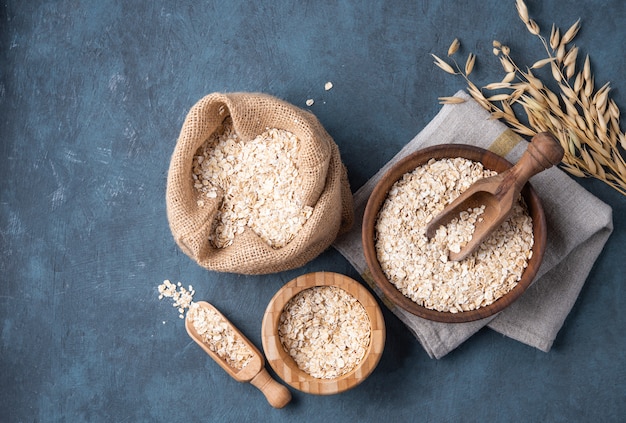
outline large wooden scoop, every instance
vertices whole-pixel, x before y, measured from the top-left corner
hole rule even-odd
[[[272,407],[281,408],[290,402],[291,398],[291,394],[289,390],[272,378],[265,368],[265,360],[257,348],[227,319],[212,305],[203,301],[197,302],[200,307],[208,308],[212,310],[220,316],[232,329],[235,334],[249,347],[253,354],[251,361],[240,370],[232,367],[223,359],[219,355],[212,351],[195,329],[188,312],[185,322],[186,329],[190,337],[210,356],[232,377],[239,382],[249,382],[263,393]]]
[[[470,208],[485,206],[481,221],[477,221],[472,238],[458,253],[450,252],[449,259],[455,261],[462,260],[476,250],[481,243],[507,218],[522,188],[529,178],[540,172],[557,164],[563,159],[564,151],[558,141],[549,133],[543,132],[534,136],[520,160],[512,167],[497,175],[478,180],[452,202],[427,225],[425,234],[429,239],[433,237],[438,227],[447,224],[461,212]]]

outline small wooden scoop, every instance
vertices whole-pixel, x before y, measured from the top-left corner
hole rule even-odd
[[[564,151],[558,141],[549,133],[543,132],[534,136],[523,155],[516,165],[497,175],[479,180],[472,185],[440,213],[427,225],[425,234],[429,239],[433,237],[438,227],[447,224],[454,218],[459,216],[460,212],[472,208],[486,206],[481,222],[476,222],[475,231],[471,239],[458,253],[450,252],[449,259],[455,261],[460,261],[475,251],[478,247],[508,216],[522,188],[529,178],[540,172],[557,164],[563,159]]]
[[[219,315],[232,329],[250,349],[254,353],[250,362],[240,370],[232,367],[223,359],[209,348],[195,329],[193,324],[188,314],[185,320],[185,327],[190,337],[232,377],[239,382],[249,382],[263,393],[272,407],[277,408],[282,408],[291,401],[291,394],[289,390],[272,378],[265,368],[265,360],[257,348],[227,319],[212,305],[203,301],[197,302],[200,307],[211,309]]]

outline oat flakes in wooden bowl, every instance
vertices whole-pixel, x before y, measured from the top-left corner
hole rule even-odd
[[[478,179],[505,171],[513,165],[500,156],[478,147],[460,144],[432,146],[418,151],[399,161],[380,180],[369,198],[364,215],[362,233],[364,253],[373,281],[392,304],[412,314],[429,320],[451,323],[469,322],[491,316],[503,310],[522,295],[534,279],[543,257],[546,239],[546,223],[540,199],[529,183],[524,186],[520,200],[511,215],[492,236],[483,242],[477,251],[458,263],[448,260],[448,252],[458,250],[470,239],[473,226],[484,211],[479,206],[469,210],[445,227],[440,227],[432,239],[428,240],[424,233],[426,224],[449,203]]]
[[[269,364],[281,379],[294,388],[310,394],[327,395],[341,393],[358,385],[370,375],[378,363],[383,351],[385,339],[385,325],[381,310],[372,294],[363,286],[347,276],[330,272],[316,272],[303,275],[287,283],[277,292],[268,305],[262,323],[262,341],[265,355]]]

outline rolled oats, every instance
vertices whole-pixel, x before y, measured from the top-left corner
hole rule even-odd
[[[198,202],[201,207],[205,204],[204,198],[214,199],[221,196],[221,203],[209,239],[216,248],[224,248],[232,244],[235,237],[248,227],[252,230],[271,247],[278,249],[290,242],[312,214],[313,208],[303,204],[299,197],[300,177],[296,162],[299,149],[299,140],[295,135],[285,130],[270,128],[252,140],[245,142],[234,132],[230,118],[226,118],[222,129],[209,138],[199,150],[193,161],[193,172],[194,186],[202,195]]]
[[[405,175],[392,186],[378,216],[375,231],[376,252],[382,269],[388,279],[407,297],[426,308],[453,313],[472,310],[489,305],[514,288],[520,279],[532,255],[533,237],[532,221],[521,196],[508,219],[472,254],[462,261],[456,262],[448,260],[450,251],[458,252],[471,238],[476,224],[484,212],[484,206],[466,210],[447,225],[439,227],[431,241],[425,235],[425,226],[451,202],[477,180],[496,173],[483,168],[482,164],[461,158],[437,160],[433,159]]]
[[[350,373],[363,359],[370,343],[371,327],[368,315],[363,305],[350,294],[341,288],[329,286],[319,286],[302,290],[286,304],[280,317],[278,333],[283,348],[294,360],[300,369],[314,377],[322,379],[332,379]]]
[[[253,357],[253,352],[231,327],[220,315],[210,308],[202,307],[196,303],[192,303],[189,308],[188,317],[191,321],[195,330],[200,336],[204,343],[230,366],[235,369],[241,370],[250,362]]]

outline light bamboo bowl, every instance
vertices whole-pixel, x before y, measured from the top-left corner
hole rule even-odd
[[[368,201],[364,214],[362,229],[362,242],[365,258],[375,284],[392,304],[416,316],[434,321],[449,323],[469,322],[489,317],[503,310],[521,296],[531,283],[536,275],[544,255],[547,233],[546,221],[540,199],[530,184],[526,183],[521,193],[525,201],[532,219],[534,239],[533,254],[519,282],[513,289],[490,305],[473,310],[455,313],[438,311],[421,306],[404,295],[387,279],[378,261],[375,245],[375,228],[379,211],[387,197],[390,188],[405,174],[426,163],[432,158],[437,159],[462,157],[474,161],[482,163],[484,167],[500,173],[513,166],[509,161],[489,151],[475,146],[460,144],[445,144],[425,148],[409,155],[392,166],[376,185]]]
[[[350,389],[358,385],[370,375],[378,363],[383,352],[385,340],[385,326],[382,313],[375,299],[365,287],[348,277],[340,274],[328,272],[316,272],[303,275],[289,282],[280,289],[271,300],[266,310],[262,324],[262,342],[266,358],[271,367],[281,379],[292,387],[303,392],[318,395],[330,395],[340,393]],[[365,309],[369,318],[371,326],[370,344],[363,358],[356,368],[344,375],[333,379],[324,379],[316,378],[301,370],[289,354],[284,350],[278,334],[279,320],[285,306],[289,300],[302,291],[317,286],[333,286],[343,289],[359,301]]]

